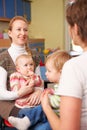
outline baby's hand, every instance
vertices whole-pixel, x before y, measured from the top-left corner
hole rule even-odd
[[[46,92],[49,94],[53,95],[54,93],[54,89],[50,88],[48,88],[44,90],[44,94]]]
[[[54,89],[50,88],[50,94],[54,95],[52,94],[54,94]]]
[[[29,83],[29,86],[32,87],[36,84],[35,83],[33,79],[31,79]]]
[[[34,74],[34,72],[30,70],[29,71],[29,75],[31,78]]]

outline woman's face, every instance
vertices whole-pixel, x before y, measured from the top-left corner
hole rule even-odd
[[[28,24],[21,20],[16,20],[13,22],[12,29],[13,30],[9,30],[8,35],[12,38],[12,42],[17,45],[22,46],[24,46],[25,42],[26,44],[28,40]]]

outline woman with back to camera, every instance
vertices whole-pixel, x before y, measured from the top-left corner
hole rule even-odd
[[[54,113],[49,103],[48,96],[49,91],[43,92],[42,96],[41,97],[41,103],[44,111],[46,115],[53,130],[87,130],[87,0],[72,0],[72,2],[69,2],[67,6],[66,12],[66,16],[69,28],[70,34],[71,37],[75,45],[79,45],[83,50],[83,54],[82,54],[79,56],[71,59],[64,64],[61,77],[60,80],[59,86],[58,93],[60,96],[60,118]]]
[[[0,54],[0,76],[1,74],[0,81],[0,114],[4,119],[8,119],[9,116],[17,116],[19,112],[20,109],[14,106],[14,100],[23,96],[27,94],[31,91],[31,93],[28,100],[29,100],[30,106],[40,105],[40,96],[42,92],[43,88],[42,89],[36,88],[38,89],[33,90],[33,87],[29,88],[26,82],[25,87],[21,88],[18,92],[13,92],[9,91],[10,86],[9,85],[9,75],[14,72],[16,71],[15,66],[15,64],[14,64],[17,57],[22,54],[30,54],[32,55],[31,51],[29,50],[27,46],[28,38],[28,24],[27,20],[23,17],[19,16],[16,16],[10,21],[8,30],[8,34],[11,40],[11,45],[7,50]],[[39,127],[36,127],[34,130],[39,130]],[[22,122],[20,126],[22,127]],[[32,129],[33,130],[33,127]]]

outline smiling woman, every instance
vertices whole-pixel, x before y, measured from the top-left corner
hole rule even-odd
[[[1,79],[0,86],[1,91],[0,95],[0,99],[3,100],[7,100],[7,101],[5,105],[5,103],[5,102],[0,101],[0,102],[2,105],[2,111],[0,108],[0,115],[2,115],[2,117],[6,118],[6,120],[14,106],[14,102],[11,102],[11,100],[14,100],[19,97],[25,94],[24,93],[26,93],[26,91],[23,93],[24,92],[19,93],[15,92],[9,92],[9,79],[9,75],[13,72],[15,71],[15,64],[14,64],[16,57],[22,54],[27,53],[25,46],[26,42],[27,44],[28,34],[26,30],[25,32],[25,28],[27,30],[28,25],[27,20],[22,17],[18,16],[15,17],[10,21],[9,26],[9,35],[12,42],[11,45],[11,47],[7,49],[7,50],[0,54],[0,67],[1,65],[0,71],[4,78]],[[7,103],[8,105],[7,104],[8,107],[7,108],[5,107],[6,105]],[[22,37],[22,40],[20,40],[20,37]],[[2,85],[3,83],[3,87],[1,87]],[[3,94],[3,95],[1,94],[2,92]],[[21,21],[21,26],[20,24]],[[15,22],[15,26],[14,24]],[[5,82],[7,81],[7,83]],[[7,84],[8,84],[7,86],[6,84]],[[9,99],[9,103],[8,101]],[[4,112],[3,110],[4,108]],[[30,52],[31,54],[31,51]]]

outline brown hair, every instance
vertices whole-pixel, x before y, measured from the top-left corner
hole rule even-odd
[[[48,56],[47,55],[46,62],[46,63],[50,61],[51,60],[52,61],[54,66],[57,71],[60,71],[62,68],[65,62],[69,60],[71,57],[68,52],[64,51],[56,51],[54,52]]]
[[[87,0],[72,0],[72,1],[68,3],[66,10],[66,17],[67,21],[72,28],[74,25],[75,24],[77,24],[78,28],[78,34],[83,42],[87,42]]]

